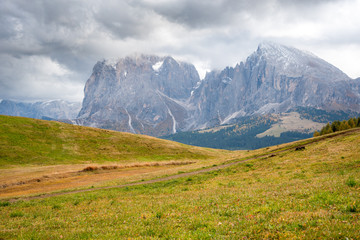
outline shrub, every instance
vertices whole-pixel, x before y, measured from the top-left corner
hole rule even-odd
[[[20,211],[15,211],[11,213],[10,216],[12,218],[19,217],[23,217],[24,215],[24,213]]]
[[[354,213],[358,211],[357,206],[355,201],[354,203],[348,206],[347,207],[347,211],[350,212]]]
[[[351,175],[346,182],[346,185],[350,187],[353,187],[357,185],[355,184],[357,184],[355,180]]]
[[[89,166],[87,167],[82,170],[83,172],[92,171],[98,170],[99,168],[95,166]]]
[[[0,202],[0,207],[10,206],[9,205],[11,204],[8,202]]]

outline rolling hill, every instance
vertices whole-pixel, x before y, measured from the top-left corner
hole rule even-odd
[[[178,168],[166,177],[159,178],[164,172],[153,175],[143,174],[139,179],[126,178],[122,185],[116,185],[115,179],[110,181],[106,188],[96,185],[83,191],[60,192],[31,198],[10,199],[2,195],[0,203],[0,238],[7,239],[19,238],[24,239],[164,239],[334,239],[358,239],[360,224],[360,129],[358,128],[319,137],[273,147],[251,151],[239,151],[235,152],[196,148],[157,139],[118,133],[51,122],[4,117],[1,124],[3,130],[0,135],[6,137],[7,149],[2,137],[1,153],[20,144],[26,151],[19,149],[19,153],[29,151],[37,146],[36,155],[49,148],[50,144],[60,140],[64,143],[75,144],[71,138],[76,136],[96,148],[92,141],[101,141],[102,147],[107,147],[109,143],[99,137],[106,135],[106,139],[119,137],[117,144],[128,135],[128,144],[133,146],[129,153],[142,161],[141,156],[145,150],[137,151],[140,140],[134,141],[133,137],[140,137],[148,146],[147,160],[157,160],[160,153],[152,148],[161,144],[165,156],[171,155],[174,159],[201,159],[209,166],[192,164],[180,172]],[[23,159],[24,164],[35,163],[39,165],[41,161]],[[22,167],[21,159],[13,157],[19,162],[12,168]],[[59,164],[69,154],[62,157],[54,157]],[[214,156],[220,159],[216,166],[210,165],[214,160]],[[91,178],[103,173],[94,171]],[[0,170],[0,176],[7,172]],[[178,158],[175,149],[180,152]],[[74,160],[82,162],[84,158]],[[16,156],[16,149],[11,153]],[[43,164],[54,164],[50,161]],[[97,155],[89,153],[89,157]],[[115,156],[109,154],[109,159]]]
[[[217,155],[212,150],[204,149],[142,135],[138,135],[132,134],[79,126],[53,121],[48,121],[18,117],[0,116],[0,168],[5,168],[11,165],[44,165],[65,164],[88,163],[119,162],[179,160],[190,159],[202,159]]]

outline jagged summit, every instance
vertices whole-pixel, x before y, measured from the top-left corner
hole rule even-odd
[[[118,65],[123,65],[144,66],[148,67],[151,66],[151,67],[154,71],[158,72],[162,66],[164,62],[168,65],[170,64],[177,65],[188,65],[188,63],[181,61],[175,60],[173,57],[169,56],[163,56],[153,55],[147,54],[135,53],[122,58],[114,58],[104,59],[98,62],[98,63],[110,66],[116,70],[118,67]]]
[[[105,60],[97,63],[94,67],[93,72],[86,84],[85,89],[85,95],[82,108],[78,116],[78,122],[85,125],[151,135],[157,136],[175,132],[183,129],[185,125],[184,120],[187,116],[187,112],[182,105],[185,105],[184,101],[191,96],[191,92],[200,80],[195,67],[191,64],[180,62],[169,56],[163,57],[151,55],[136,55],[119,59],[115,62]]]

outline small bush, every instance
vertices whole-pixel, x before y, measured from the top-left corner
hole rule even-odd
[[[98,170],[99,168],[95,166],[89,166],[87,167],[82,170],[83,172],[92,171]]]
[[[24,213],[20,211],[15,211],[11,213],[10,216],[12,218],[19,217],[23,217],[24,215]]]
[[[113,166],[102,166],[101,169],[104,170],[113,170],[118,168],[119,167],[115,165]]]
[[[357,204],[356,206],[356,202],[354,202],[354,203],[348,206],[347,207],[347,211],[350,212],[354,213],[358,211]]]
[[[0,207],[3,207],[11,205],[10,204],[10,202],[0,202]]]
[[[60,209],[62,207],[60,205],[56,204],[54,205],[53,205],[52,209]]]
[[[156,218],[161,219],[163,215],[163,213],[158,213],[160,212],[156,213]]]
[[[350,176],[346,182],[346,185],[350,187],[353,187],[357,185],[357,184],[354,178]]]

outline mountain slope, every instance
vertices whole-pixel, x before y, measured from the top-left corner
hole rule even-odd
[[[32,119],[28,118],[4,116],[0,115],[0,164],[2,168],[20,164],[50,165],[57,164],[69,164],[95,162],[119,162],[128,160],[137,161],[142,161],[192,159],[200,159],[209,157],[216,153],[207,150],[146,136],[137,135],[72,125],[58,122]]]
[[[246,62],[238,64],[235,68],[228,67],[221,71],[213,71],[207,75],[198,89],[196,89],[190,102],[198,107],[194,117],[198,120],[197,127],[211,127],[217,125],[230,123],[234,118],[256,114],[277,113],[285,112],[298,107],[311,107],[326,110],[360,111],[360,96],[353,86],[354,82],[341,71],[323,60],[311,54],[289,47],[272,43],[259,44],[257,51],[247,58]]]
[[[197,146],[234,150],[250,150],[267,147],[284,143],[291,142],[312,137],[314,131],[318,131],[328,122],[332,122],[336,120],[342,120],[359,116],[355,113],[349,113],[341,111],[328,111],[312,108],[297,107],[290,112],[277,114],[277,113],[239,117],[232,119],[233,123],[229,124],[225,124],[201,130],[182,132],[165,136],[161,138]]]

